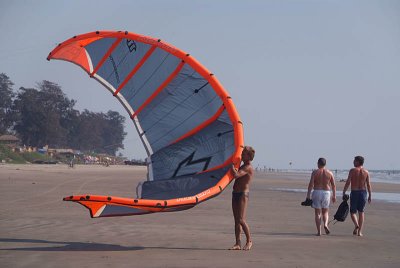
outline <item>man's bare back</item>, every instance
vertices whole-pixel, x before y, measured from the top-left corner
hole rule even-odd
[[[314,190],[330,190],[331,188],[331,183],[333,179],[333,173],[330,171],[326,169],[322,168],[323,169],[319,169],[315,170],[312,174],[312,178],[314,187]]]
[[[369,177],[369,174],[367,170],[361,167],[355,167],[350,170],[349,173],[348,179],[350,179],[351,186],[351,190],[366,190],[367,181]]]

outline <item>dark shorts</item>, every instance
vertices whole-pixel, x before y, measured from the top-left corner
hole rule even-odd
[[[364,212],[365,205],[367,200],[367,191],[365,190],[352,190],[350,196],[350,213],[362,212]]]
[[[249,192],[232,192],[232,201],[236,201],[241,200],[241,199],[243,196],[248,198],[249,196]]]

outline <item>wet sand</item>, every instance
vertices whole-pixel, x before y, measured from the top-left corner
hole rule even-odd
[[[0,267],[194,267],[400,267],[399,244],[400,204],[375,201],[367,207],[364,237],[356,237],[352,235],[353,226],[349,217],[346,222],[331,225],[331,236],[315,237],[314,214],[312,208],[299,206],[305,198],[305,193],[273,191],[272,188],[307,188],[308,176],[304,174],[272,173],[263,174],[257,173],[251,190],[248,214],[248,220],[253,236],[254,246],[250,252],[225,250],[234,243],[233,220],[230,203],[232,186],[228,187],[221,195],[188,211],[137,216],[91,219],[87,209],[71,202],[62,202],[62,197],[74,194],[100,194],[134,198],[136,184],[145,178],[146,171],[144,167],[122,166],[77,166],[73,169],[63,165],[0,165]],[[373,185],[373,191],[400,193],[400,185],[377,183]],[[338,202],[331,206],[331,219],[338,206]],[[344,183],[337,182],[338,190],[342,190]]]

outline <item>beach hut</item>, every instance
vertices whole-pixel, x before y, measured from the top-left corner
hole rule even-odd
[[[7,145],[11,147],[16,147],[19,143],[20,141],[16,136],[12,135],[1,135],[0,138],[0,144]]]

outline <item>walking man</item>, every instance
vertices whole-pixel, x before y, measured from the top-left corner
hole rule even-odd
[[[328,227],[329,213],[329,207],[331,196],[331,188],[332,190],[332,201],[335,202],[336,200],[336,188],[334,178],[332,172],[325,168],[326,164],[326,158],[319,158],[317,163],[318,169],[313,171],[311,177],[308,188],[307,199],[310,199],[312,189],[312,206],[315,210],[315,222],[317,229],[317,236],[321,236],[321,224],[323,224],[326,235],[331,233]],[[320,220],[322,215],[322,221]]]
[[[355,227],[353,233],[353,235],[363,236],[362,232],[362,228],[364,223],[364,209],[366,204],[367,198],[367,189],[368,191],[368,203],[371,203],[371,187],[369,173],[366,169],[363,168],[364,160],[363,156],[356,156],[353,161],[354,167],[349,172],[348,178],[344,187],[343,191],[343,195],[345,194],[350,184],[351,185],[350,202],[350,210],[351,218],[353,222]],[[358,220],[357,217],[357,211],[358,213]]]

